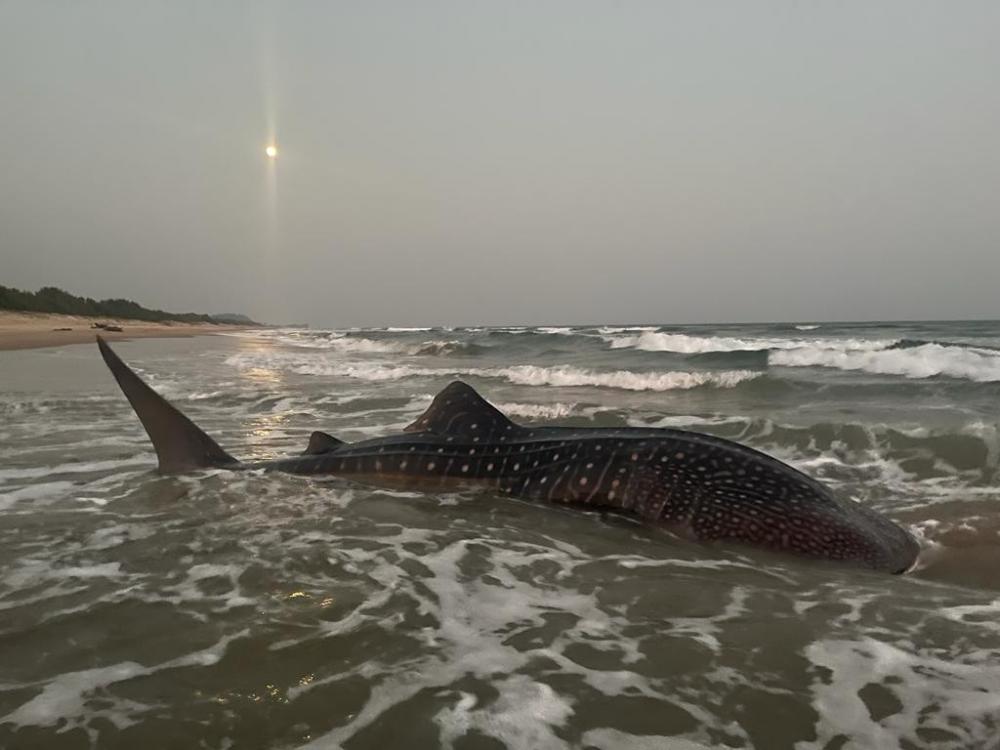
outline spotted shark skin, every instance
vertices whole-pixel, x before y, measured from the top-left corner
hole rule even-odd
[[[512,497],[627,515],[701,542],[726,542],[897,573],[912,568],[920,548],[911,533],[866,506],[836,497],[825,485],[766,454],[722,438],[676,429],[527,427],[513,423],[466,384],[455,381],[438,394],[426,412],[400,434],[348,444],[317,431],[303,455],[256,463],[239,463],[142,382],[102,341],[101,351],[154,442],[164,472],[216,465],[236,469],[264,469],[303,475],[341,476],[380,486],[436,490],[478,486]],[[170,413],[160,417],[142,403],[156,397]],[[176,442],[188,440],[193,448],[183,461],[184,449]],[[172,450],[157,444],[168,432]],[[171,430],[176,414],[186,422]]]

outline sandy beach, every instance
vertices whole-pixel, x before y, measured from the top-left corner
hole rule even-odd
[[[101,318],[43,313],[0,311],[0,350],[10,350],[49,347],[92,342],[98,333],[111,340],[147,337],[181,337],[216,334],[227,331],[244,330],[247,326],[223,324],[194,324],[175,322],[156,323],[136,320],[112,318]],[[93,327],[95,322],[120,327],[122,332],[100,330]]]

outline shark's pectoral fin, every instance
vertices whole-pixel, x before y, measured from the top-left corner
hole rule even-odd
[[[303,455],[318,455],[328,453],[335,450],[345,443],[344,442],[326,433],[319,431],[315,431],[311,434],[307,449],[303,451]]]
[[[475,440],[480,438],[484,441],[503,435],[516,435],[525,429],[514,423],[477,393],[471,386],[459,381],[454,381],[438,394],[425,412],[416,420],[404,429],[405,432],[429,432]]]
[[[159,460],[159,472],[164,473],[178,473],[201,468],[235,466],[239,463],[188,418],[151,388],[116,355],[102,337],[98,336],[97,341],[102,356],[136,413],[152,442]]]

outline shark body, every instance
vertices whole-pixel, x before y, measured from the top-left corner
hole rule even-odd
[[[433,490],[475,485],[513,497],[628,515],[702,542],[729,542],[900,574],[913,566],[920,548],[912,535],[886,517],[858,503],[836,497],[828,487],[773,457],[729,440],[693,432],[672,429],[531,427],[515,424],[465,383],[454,381],[435,397],[427,411],[400,434],[348,444],[321,432],[314,432],[304,454],[265,462],[240,463],[140,379],[99,337],[101,353],[158,451],[160,472],[173,473],[209,467],[274,470],[296,474],[341,476],[376,485]]]

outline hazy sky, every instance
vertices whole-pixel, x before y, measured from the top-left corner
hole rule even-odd
[[[270,321],[339,325],[1000,317],[1000,2],[980,2],[667,2],[475,2],[188,2],[0,0],[0,283],[32,289],[51,284],[94,297],[125,296],[170,310],[239,311]],[[274,163],[263,154],[273,128],[281,152]]]

